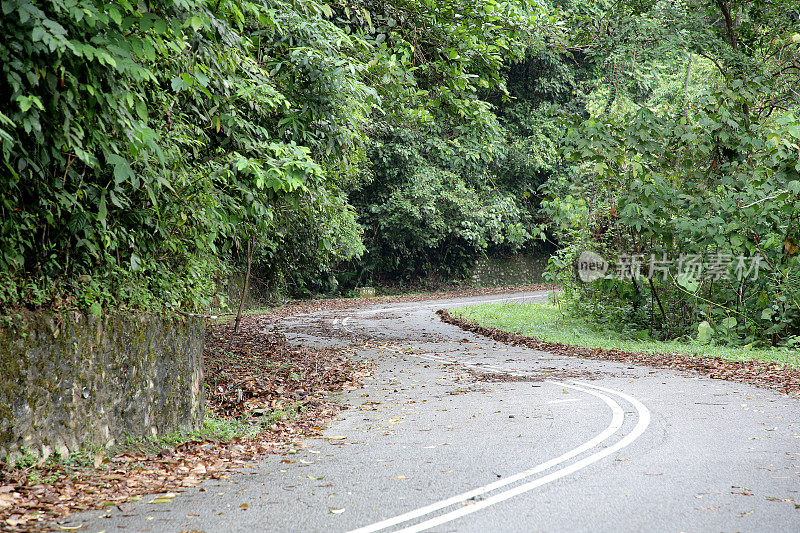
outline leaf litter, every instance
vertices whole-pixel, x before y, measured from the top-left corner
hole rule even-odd
[[[672,353],[631,353],[612,349],[590,348],[541,341],[535,338],[505,332],[499,329],[486,327],[454,317],[443,309],[436,312],[443,322],[457,326],[464,330],[472,332],[509,345],[526,347],[559,355],[615,361],[683,371],[692,371],[712,378],[751,384],[793,395],[800,395],[800,371],[778,363],[754,360],[746,361],[734,361],[706,356],[698,357]]]
[[[28,468],[11,468],[0,462],[0,531],[49,531],[56,527],[62,530],[72,530],[81,526],[63,524],[64,519],[75,512],[112,507],[141,499],[142,495],[156,494],[148,503],[155,505],[170,505],[181,490],[198,485],[204,479],[219,479],[270,454],[295,452],[303,438],[320,435],[325,422],[347,406],[326,399],[332,393],[357,387],[368,373],[372,363],[355,359],[345,349],[315,349],[290,344],[280,332],[268,330],[269,316],[250,316],[243,319],[238,335],[230,322],[208,326],[204,354],[207,409],[218,419],[236,418],[250,421],[260,430],[256,436],[234,438],[228,442],[194,439],[150,454],[144,451],[92,455],[88,460],[43,461]]]

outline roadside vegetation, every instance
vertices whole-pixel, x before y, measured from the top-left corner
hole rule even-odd
[[[795,2],[718,2],[619,2],[588,25],[598,30],[584,45],[596,62],[606,65],[609,83],[589,92],[584,116],[573,122],[563,154],[575,164],[568,180],[548,180],[549,198],[542,203],[560,246],[550,263],[550,279],[561,281],[570,315],[595,322],[601,328],[619,332],[646,331],[654,340],[695,339],[702,343],[749,346],[781,346],[794,351],[800,349],[800,96],[796,89],[800,76],[800,20]],[[603,259],[600,276],[580,276],[581,260],[590,252]]]
[[[800,333],[800,21],[797,1],[665,0],[179,0],[173,2],[112,0],[5,0],[0,27],[0,316],[21,310],[81,310],[98,316],[112,309],[227,316],[237,304],[225,301],[225,286],[232,273],[249,272],[276,299],[350,295],[363,286],[419,287],[422,279],[461,284],[479,256],[535,253],[551,254],[545,280],[564,289],[559,309],[546,306],[476,308],[462,313],[534,336],[642,351],[655,350],[735,359],[760,358],[797,367]],[[255,412],[277,429],[316,413],[307,401],[311,391],[338,390],[362,371],[332,352],[298,353],[251,327],[259,318],[245,315],[238,338],[219,322],[211,327],[208,398],[218,420]],[[581,276],[581,256],[588,251],[605,266],[599,278]],[[259,366],[250,338],[275,355],[272,366]],[[312,368],[328,366],[336,375],[315,375]],[[210,433],[237,434],[224,424]],[[28,493],[31,501],[53,495]]]
[[[555,251],[550,267],[551,280],[564,286],[576,315],[612,316],[663,339],[735,335],[741,343],[793,347],[800,341],[800,23],[795,2],[552,0],[548,2],[496,1],[267,1],[199,0],[138,4],[108,0],[37,0],[4,2],[0,54],[3,101],[0,110],[0,292],[0,308],[80,308],[99,314],[111,306],[186,313],[225,309],[223,287],[231,271],[251,270],[263,285],[281,296],[341,295],[367,284],[462,280],[481,255]],[[609,260],[615,278],[579,283],[573,267],[584,250]]]
[[[618,328],[604,327],[593,320],[572,315],[561,305],[554,303],[492,303],[458,308],[449,311],[451,315],[488,328],[494,328],[510,333],[533,338],[546,343],[556,343],[572,346],[636,353],[680,354],[696,357],[715,357],[735,361],[747,361],[754,360],[774,362],[800,369],[800,352],[786,348],[759,348],[751,346],[741,346],[731,331],[728,344],[721,337],[703,342],[690,338],[663,341],[652,339],[650,331],[632,329],[622,330]]]
[[[384,278],[402,281],[428,274],[448,280],[463,275],[477,256],[492,250],[512,252],[535,245],[532,202],[522,193],[542,180],[529,181],[532,170],[517,169],[514,183],[504,181],[503,162],[527,161],[525,153],[507,159],[514,139],[490,103],[509,99],[505,69],[542,49],[549,24],[541,7],[520,2],[292,1],[189,0],[137,3],[109,0],[10,1],[3,4],[0,51],[0,187],[5,193],[0,200],[0,308],[81,308],[99,314],[109,307],[150,309],[162,312],[195,312],[224,307],[223,290],[229,271],[251,269],[277,294],[302,297],[348,290]]]

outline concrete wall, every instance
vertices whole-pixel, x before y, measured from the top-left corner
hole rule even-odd
[[[547,264],[548,257],[542,256],[529,256],[520,255],[508,257],[492,257],[479,259],[474,266],[470,279],[472,284],[481,287],[487,287],[513,285],[526,285],[543,283],[542,274]]]
[[[158,435],[181,429],[192,430],[202,422],[204,406],[203,366],[204,326],[201,318],[167,318],[153,315],[117,313],[100,317],[72,312],[62,314],[26,312],[12,317],[0,317],[0,458],[12,459],[24,449],[46,456],[54,452],[64,455],[85,446],[109,446],[125,435],[145,436]]]

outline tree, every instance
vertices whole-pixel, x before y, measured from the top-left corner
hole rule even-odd
[[[627,2],[606,17],[607,37],[597,38],[591,49],[600,62],[626,67],[630,76],[624,79],[614,70],[609,84],[598,88],[592,114],[574,129],[570,155],[582,169],[579,179],[569,186],[571,203],[554,197],[546,206],[561,223],[563,239],[570,244],[563,252],[564,259],[587,247],[606,254],[680,255],[704,257],[706,270],[712,257],[758,257],[764,260],[760,278],[742,280],[732,269],[717,277],[677,271],[665,280],[645,285],[643,281],[605,282],[579,288],[576,305],[603,314],[611,322],[616,317],[660,331],[663,336],[697,335],[699,324],[713,325],[729,341],[793,342],[800,331],[800,295],[797,291],[800,268],[797,256],[799,169],[797,151],[800,129],[797,112],[800,99],[790,86],[796,83],[800,35],[795,34],[797,17],[785,3],[752,2],[737,6],[718,1],[681,4]],[[651,43],[658,57],[641,56],[645,43]],[[660,70],[661,80],[648,81]]]

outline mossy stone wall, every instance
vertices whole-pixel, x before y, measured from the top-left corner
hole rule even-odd
[[[74,312],[60,314],[25,312],[14,316],[0,317],[0,457],[10,461],[24,450],[46,456],[54,452],[64,455],[87,446],[110,446],[124,436],[155,436],[179,430],[193,430],[202,422],[204,403],[203,369],[204,323],[200,318],[170,318],[147,314],[122,313],[108,314],[101,317]]]
[[[542,274],[547,264],[548,257],[544,256],[517,255],[508,257],[488,257],[477,260],[472,272],[470,279],[473,285],[483,287],[538,284],[543,283]]]

